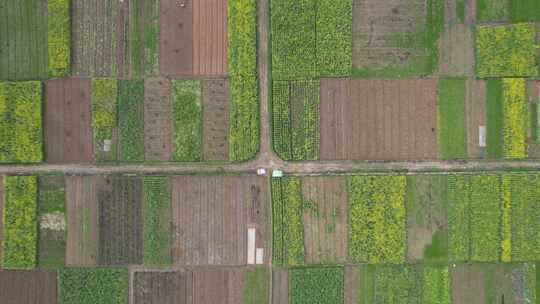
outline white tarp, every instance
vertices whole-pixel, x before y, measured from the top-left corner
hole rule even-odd
[[[484,126],[479,126],[479,147],[486,147],[486,127]]]
[[[248,232],[247,253],[247,264],[255,264],[256,260],[256,229],[254,228],[248,228]]]
[[[256,251],[256,264],[260,265],[263,264],[264,260],[264,249],[262,248],[257,248]]]

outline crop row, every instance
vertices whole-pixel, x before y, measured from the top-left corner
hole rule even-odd
[[[352,0],[331,1],[323,0],[272,0],[270,11],[272,46],[272,77],[276,80],[288,80],[317,78],[321,76],[345,76],[350,75],[352,66]]]
[[[228,31],[229,35],[228,58],[231,104],[231,110],[229,140],[229,156],[232,161],[244,161],[254,157],[259,147],[259,92],[257,66],[257,2],[253,0],[238,0],[228,2]]]
[[[319,81],[274,81],[272,87],[272,111],[273,141],[274,149],[283,160],[313,160],[318,159],[319,149]]]
[[[42,144],[41,103],[42,86],[40,82],[0,82],[0,163],[34,163],[41,162],[43,157]]]

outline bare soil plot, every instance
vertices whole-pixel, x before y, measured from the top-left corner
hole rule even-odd
[[[41,271],[37,270],[31,271],[24,271],[20,270],[14,271],[4,271],[0,271],[0,302],[4,304],[33,304],[37,303],[44,304],[54,304],[58,303],[57,286],[57,275],[56,271]]]
[[[172,249],[173,263],[178,266],[187,265],[246,265],[248,246],[247,241],[248,227],[256,227],[256,247],[264,250],[264,262],[267,263],[270,252],[267,245],[268,235],[266,224],[268,200],[268,194],[267,179],[249,176],[180,176],[172,178],[172,200],[173,244]]]
[[[132,289],[134,293],[133,298],[133,304],[193,304],[193,298],[194,278],[193,271],[188,269],[182,269],[177,271],[143,271],[134,273],[133,284]]]
[[[227,0],[199,0],[193,2],[193,76],[223,76],[227,74],[227,47],[228,43],[227,32]]]
[[[91,267],[97,265],[98,253],[98,209],[96,185],[97,177],[93,176],[66,176],[66,203],[68,223],[68,230],[66,250],[66,266],[75,267]]]
[[[3,229],[4,225],[3,221],[4,203],[4,197],[5,193],[4,180],[3,176],[0,176],[0,261],[3,261],[3,248],[4,236]],[[0,264],[0,270],[2,267],[1,262]]]
[[[484,287],[484,274],[480,265],[461,264],[451,268],[451,272],[452,276],[451,281],[452,303],[457,304],[482,304],[486,303],[486,297]]]
[[[477,12],[476,13],[477,7],[477,0],[465,0],[465,24],[469,26],[472,26],[476,24],[476,20]]]
[[[470,158],[480,158],[485,156],[485,147],[480,147],[480,127],[484,126],[484,144],[485,144],[487,120],[486,119],[486,84],[484,80],[468,79],[466,83],[465,110],[467,133],[467,150]]]
[[[400,47],[398,42],[400,35],[407,35],[414,34],[420,25],[425,24],[425,1],[421,0],[353,0],[353,67],[366,68],[383,68],[389,66],[405,66],[411,61],[422,55],[413,53],[410,48]]]
[[[44,120],[45,140],[45,152],[47,163],[91,163],[94,161],[93,150],[93,141],[91,125],[91,116],[90,89],[91,83],[89,79],[75,78],[64,78],[45,81],[45,104],[44,108],[45,114]]]
[[[137,178],[108,176],[99,178],[97,186],[97,192],[99,215],[99,244],[98,265],[125,265],[142,264],[142,191],[142,178]]]
[[[303,215],[305,254],[305,262],[309,264],[332,263],[342,263],[346,261],[347,255],[347,202],[346,181],[345,177],[306,177],[302,179],[302,192],[304,200]]]
[[[540,95],[539,96],[540,85],[540,81],[534,80],[527,80],[526,83],[526,93],[528,98],[528,102],[531,103],[538,103]]]
[[[272,304],[289,304],[289,300],[288,293],[289,289],[288,284],[288,269],[280,268],[273,268],[272,271]]]
[[[444,261],[446,257],[443,251],[442,256],[425,256],[426,249],[431,246],[436,254],[437,252],[446,249],[446,246],[442,246],[447,240],[448,227],[446,198],[447,184],[447,177],[444,175],[415,175],[407,177],[407,197],[406,201],[407,217],[407,257],[408,261],[415,262],[420,261],[424,258],[439,261]],[[445,247],[440,249],[436,247]]]
[[[470,26],[455,22],[446,25],[439,41],[439,52],[440,56],[439,63],[439,74],[449,76],[474,76],[475,59],[474,48],[474,36]]]
[[[167,78],[149,78],[145,79],[144,86],[144,142],[145,160],[150,161],[166,161],[170,160],[172,151],[172,105],[170,96],[171,88],[171,83]]]
[[[344,289],[345,297],[344,295],[345,304],[359,304],[359,298],[360,280],[361,280],[360,276],[360,272],[358,266],[345,266],[344,281]]]
[[[116,52],[117,74],[120,79],[124,79],[130,76],[129,69],[130,71],[130,57],[126,56],[129,48],[128,44],[130,20],[129,21],[130,11],[130,0],[124,0],[118,2],[118,10],[116,20],[116,28],[115,30],[117,34],[116,38],[116,45],[115,43]]]
[[[229,83],[227,79],[216,79],[212,80],[202,80],[203,120],[203,160],[229,160],[229,146],[228,144],[230,103],[229,98]]]
[[[241,268],[195,268],[193,269],[180,269],[176,271],[165,271],[135,272],[133,281],[134,299],[134,304],[213,304],[217,303],[230,304],[237,304],[244,303],[245,271]]]
[[[437,79],[427,79],[387,80],[379,79],[321,79],[320,125],[320,160],[428,160],[437,159],[438,155],[437,136]]]
[[[193,42],[194,38],[193,21],[193,5],[192,1],[188,0],[179,1],[175,0],[162,0],[160,6],[160,62],[159,62],[161,74],[168,75],[191,75],[193,72]]]
[[[115,76],[117,72],[117,31],[118,13],[120,1],[114,0],[76,0],[71,3],[72,25],[72,71],[73,75],[82,76],[95,76],[100,77]]]

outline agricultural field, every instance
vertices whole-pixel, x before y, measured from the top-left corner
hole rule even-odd
[[[171,232],[174,237],[171,247],[172,257],[174,266],[224,265],[228,266],[252,264],[267,264],[269,260],[269,244],[270,238],[267,225],[267,210],[268,192],[267,181],[263,178],[255,178],[248,176],[178,176],[171,178],[171,203],[172,207],[171,216]]]
[[[133,274],[133,286],[136,290],[133,296],[133,303],[164,304],[174,303],[185,304],[206,304],[215,303],[238,304],[247,304],[266,303],[268,295],[268,271],[263,268],[253,268],[255,269],[226,267],[218,268],[201,267],[192,269],[188,268],[169,271],[138,271]]]

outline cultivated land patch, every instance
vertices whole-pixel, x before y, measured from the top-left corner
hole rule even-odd
[[[110,0],[92,0],[88,1],[80,0],[76,0],[72,2],[72,69],[73,76],[87,76],[106,77],[115,76],[117,73],[117,26],[119,6],[120,1]]]
[[[39,235],[38,252],[38,266],[41,268],[59,268],[65,266],[66,241],[67,237],[67,225],[65,201],[66,200],[65,189],[65,178],[61,175],[52,175],[50,176],[40,176],[38,179],[39,195],[38,204]]]
[[[303,220],[305,244],[305,262],[311,264],[342,263],[347,260],[347,204],[346,181],[346,177],[306,177],[302,179],[303,211]]]
[[[98,265],[125,265],[142,264],[142,248],[143,244],[142,231],[142,178],[106,176],[108,177],[98,177],[97,188],[97,194],[99,214],[99,230]]]
[[[173,263],[178,266],[187,265],[244,265],[248,263],[248,256],[255,253],[256,249],[263,249],[262,263],[267,263],[269,252],[267,245],[268,240],[266,223],[267,215],[267,180],[262,178],[231,176],[180,176],[171,178],[172,190],[172,212],[173,244],[172,253]],[[255,228],[255,245],[248,242],[248,228]]]
[[[98,241],[99,233],[98,214],[97,177],[93,176],[70,176],[66,178],[66,207],[68,223],[68,229],[66,249],[66,266],[75,267],[89,267],[96,266],[98,261]]]
[[[0,298],[3,303],[31,304],[33,303],[54,304],[58,303],[57,286],[57,271],[22,271],[0,271]]]
[[[181,3],[173,0],[161,1],[160,10],[161,14],[160,21],[161,25],[160,46],[160,69],[162,74],[167,75],[221,76],[227,75],[227,48],[228,44],[227,27],[227,0],[216,1],[208,0]]]
[[[4,229],[4,203],[5,205],[4,198],[5,192],[4,181],[4,177],[0,176],[0,261],[1,261],[3,261],[3,243],[5,242]],[[2,263],[0,262],[0,270],[2,267]]]
[[[401,76],[409,75],[430,74],[436,67],[437,56],[433,56],[434,51],[436,54],[437,41],[442,21],[443,7],[435,1],[413,0],[387,0],[383,1],[371,0],[355,0],[353,3],[352,52],[353,74],[371,76],[375,75],[384,76],[396,75]]]
[[[48,74],[47,39],[47,1],[3,1],[0,7],[0,79],[5,80],[22,80],[46,78]]]
[[[168,79],[159,77],[160,78],[149,78],[145,80],[144,89],[144,159],[150,161],[166,161],[170,160],[172,151],[172,107],[170,93],[171,95],[171,84]]]
[[[93,141],[91,125],[91,116],[90,91],[91,83],[89,79],[75,78],[62,78],[45,81],[45,88],[44,124],[45,136],[45,156],[48,163],[92,163],[94,160]]]
[[[133,274],[134,302],[136,304],[173,304],[203,304],[222,303],[227,304],[260,303],[251,301],[249,296],[250,288],[257,287],[265,282],[250,282],[250,271],[243,268],[206,268],[182,268],[178,270],[170,271],[154,271],[136,272]],[[249,286],[251,283],[255,283],[255,286]],[[266,294],[261,298],[266,299]]]
[[[320,160],[432,160],[438,158],[437,135],[437,79],[385,80],[346,79],[321,79],[320,129]]]
[[[211,80],[204,80],[201,82],[202,86],[203,132],[203,160],[229,160],[229,122],[230,116],[229,83],[228,79],[215,79]]]
[[[486,154],[486,130],[487,122],[486,115],[487,111],[486,106],[486,82],[482,80],[467,79],[466,83],[465,104],[465,113],[467,136],[467,150],[469,158],[483,158]]]
[[[444,175],[412,175],[407,177],[407,198],[406,202],[407,216],[407,259],[412,262],[425,259],[432,261],[445,261],[447,258],[447,245],[448,233],[447,208],[446,191],[447,193],[447,177]]]
[[[447,76],[474,76],[474,70],[475,59],[474,52],[474,36],[471,27],[468,26],[462,23],[451,23],[446,25],[441,37],[439,44],[439,51],[440,55],[439,62],[439,74]]]
[[[272,268],[272,304],[289,304],[289,296],[288,292],[289,288],[289,280],[288,269],[284,268]]]

